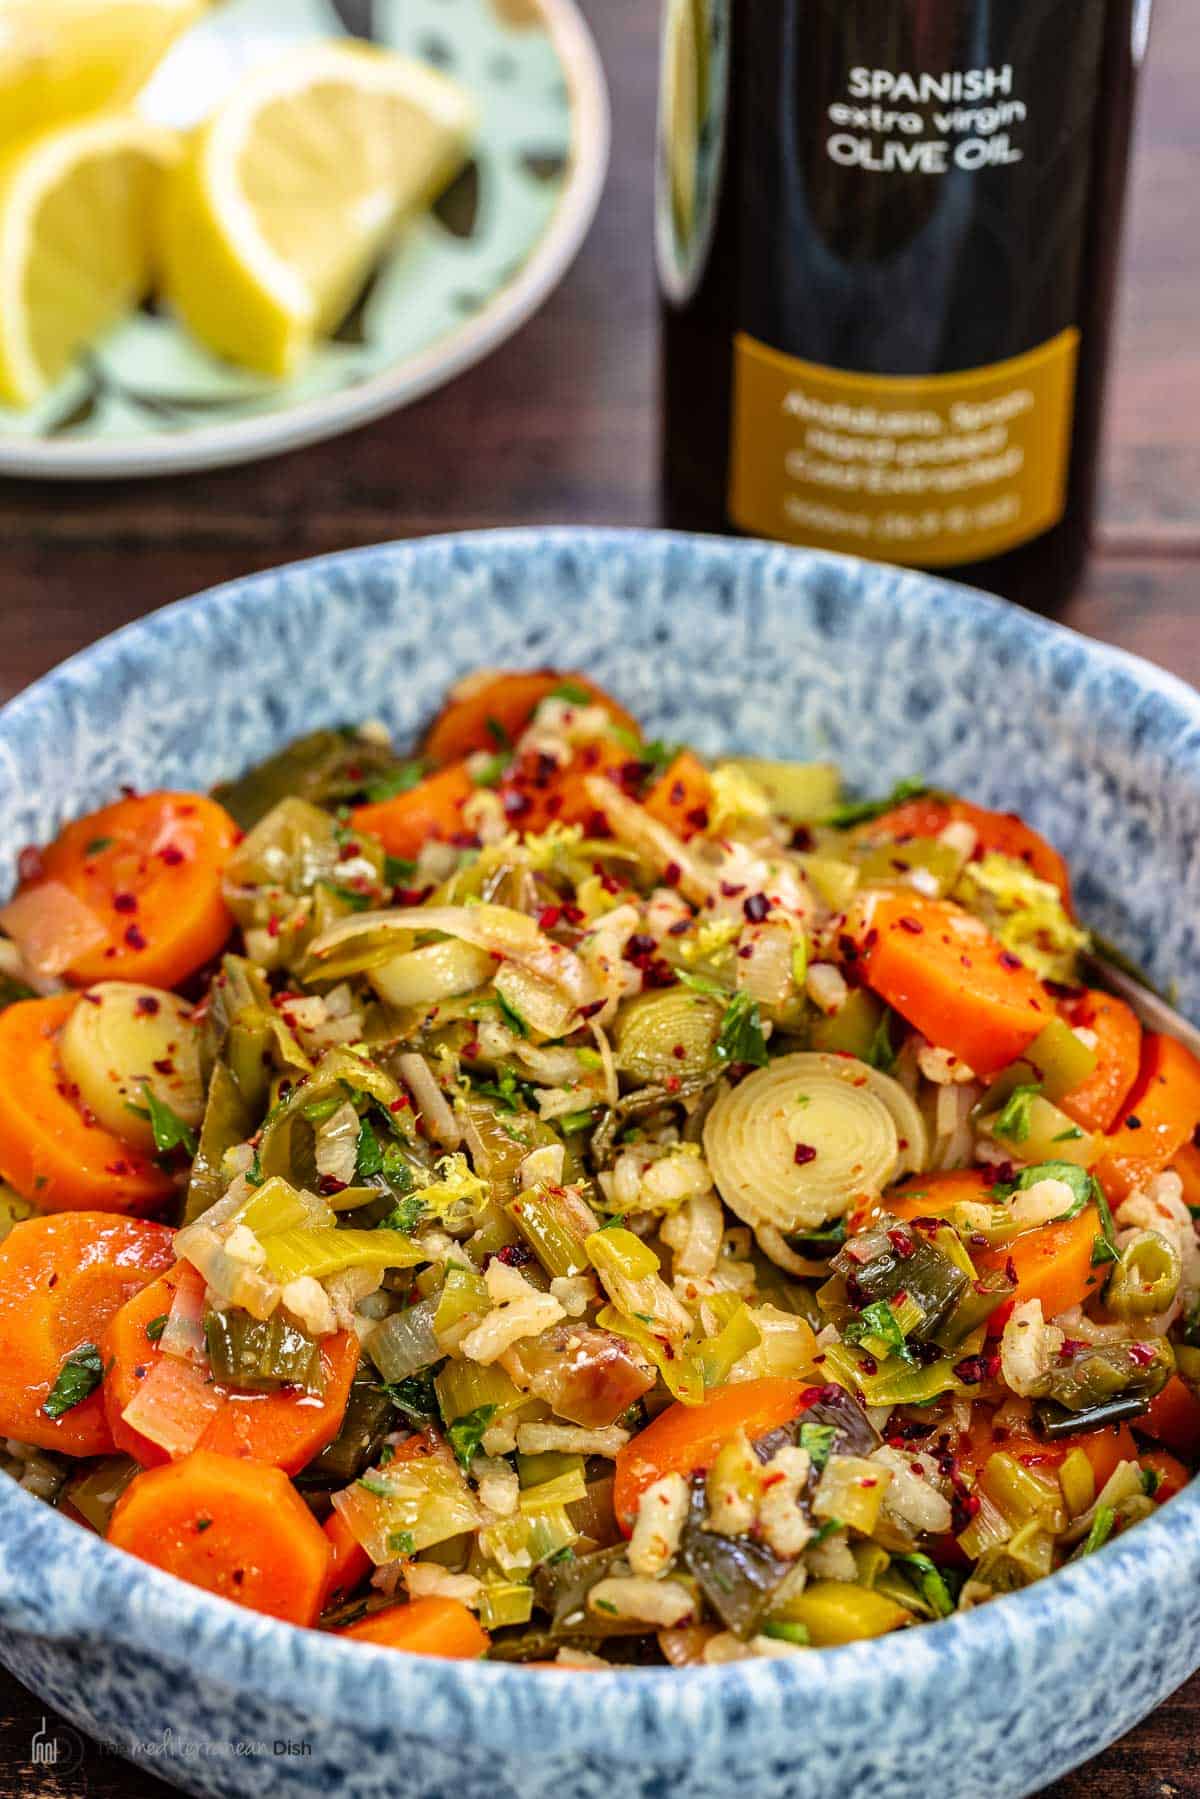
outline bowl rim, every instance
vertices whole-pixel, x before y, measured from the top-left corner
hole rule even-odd
[[[559,1743],[574,1754],[613,1755],[611,1716],[592,1681],[625,1704],[622,1752],[656,1765],[678,1758],[681,1729],[702,1745],[706,1728],[742,1729],[751,1741],[763,1713],[808,1704],[852,1703],[866,1681],[903,1698],[925,1678],[957,1666],[999,1669],[1017,1641],[1067,1628],[1119,1627],[1144,1598],[1152,1575],[1174,1581],[1200,1576],[1200,1481],[1195,1481],[1127,1536],[1034,1586],[963,1614],[877,1640],[795,1657],[714,1667],[589,1672],[587,1679],[535,1680],[519,1665],[438,1660],[341,1640],[329,1633],[301,1630],[243,1609],[140,1562],[3,1480],[0,1489],[0,1624],[51,1639],[113,1640],[230,1688],[244,1683],[278,1704],[432,1736],[448,1714],[463,1749]],[[71,657],[0,708],[0,740],[49,701],[77,696],[73,676],[82,669],[100,682],[128,643],[146,633],[190,636],[192,619],[236,604],[243,622],[273,608],[280,573],[355,572],[461,548],[482,558],[569,548],[601,557],[630,554],[652,564],[680,544],[731,563],[780,558],[795,569],[828,565],[870,579],[880,567],[857,558],[753,542],[650,530],[558,526],[450,533],[335,552],[234,579],[145,615]],[[930,593],[986,635],[1000,625],[1044,642],[1071,643],[1096,670],[1118,669],[1174,714],[1190,733],[1186,756],[1200,786],[1200,694],[1156,665],[942,577],[891,569],[904,596]]]

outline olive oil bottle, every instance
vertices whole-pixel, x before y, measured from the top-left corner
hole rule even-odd
[[[664,511],[681,528],[738,531],[952,573],[1041,610],[1053,610],[1069,589],[1087,552],[1135,87],[1149,24],[1150,0],[665,0],[655,243],[663,307]]]

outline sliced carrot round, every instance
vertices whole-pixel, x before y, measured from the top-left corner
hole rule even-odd
[[[1143,1039],[1139,1076],[1124,1101],[1117,1127],[1108,1135],[1106,1153],[1094,1171],[1114,1205],[1166,1167],[1192,1141],[1200,1124],[1200,1060],[1174,1038],[1148,1032]]]
[[[359,1357],[357,1337],[344,1331],[321,1342],[322,1394],[318,1395],[286,1388],[268,1393],[245,1393],[216,1384],[199,1365],[165,1354],[147,1330],[170,1312],[180,1282],[192,1274],[187,1264],[180,1264],[125,1304],[111,1321],[105,1340],[104,1402],[114,1443],[144,1466],[154,1466],[197,1449],[268,1463],[297,1474],[335,1438],[343,1419]],[[137,1428],[138,1409],[133,1409],[133,1422],[124,1417],[152,1380],[157,1442]]]
[[[172,1261],[172,1230],[160,1225],[99,1212],[77,1212],[60,1216],[30,1219],[16,1225],[0,1246],[0,1436],[82,1457],[109,1453],[114,1447],[99,1389],[55,1419],[43,1409],[67,1358],[84,1345],[100,1346],[111,1317]]]
[[[937,836],[950,822],[966,822],[976,831],[979,848],[1025,862],[1034,875],[1058,888],[1071,911],[1069,873],[1064,859],[1050,843],[1016,814],[991,810],[962,799],[929,794],[913,798],[860,828],[860,835],[868,841]]]
[[[388,800],[355,808],[352,816],[354,827],[379,839],[388,854],[405,859],[415,858],[427,841],[450,841],[464,831],[463,807],[477,790],[464,764],[460,762],[448,766]]]
[[[297,1624],[311,1627],[319,1613],[330,1557],[328,1538],[282,1471],[254,1462],[199,1451],[178,1462],[143,1472],[131,1482],[114,1509],[108,1533],[109,1542],[183,1580],[255,1611]]]
[[[1101,1225],[1095,1206],[1088,1206],[1073,1218],[1030,1230],[1004,1246],[970,1250],[978,1274],[1006,1271],[1016,1277],[1016,1293],[989,1317],[988,1333],[998,1336],[1016,1304],[1038,1298],[1047,1319],[1086,1301],[1098,1292],[1105,1270],[1093,1267],[1092,1256]],[[889,1212],[903,1219],[944,1216],[964,1200],[983,1204],[994,1177],[980,1170],[956,1170],[913,1177],[892,1191],[883,1202]]]
[[[24,1197],[45,1211],[90,1210],[128,1212],[148,1210],[174,1193],[174,1182],[152,1159],[100,1126],[79,1104],[59,1062],[58,1033],[80,999],[70,993],[44,999],[21,1001],[0,1012],[0,1174]]]
[[[438,765],[457,761],[481,749],[495,749],[520,737],[541,702],[560,689],[565,697],[584,696],[579,702],[602,706],[619,726],[640,740],[641,730],[630,714],[586,676],[546,670],[533,671],[497,672],[461,682],[426,735],[423,747],[426,756]]]
[[[1019,1057],[1047,1022],[1053,1008],[1043,984],[975,918],[951,902],[906,893],[882,894],[874,902],[860,940],[860,967],[869,986],[937,1047],[950,1051],[986,1079]]]
[[[801,1380],[770,1377],[712,1388],[699,1405],[672,1404],[620,1450],[616,1459],[613,1503],[618,1522],[627,1535],[633,1526],[642,1492],[668,1473],[692,1474],[710,1469],[724,1444],[742,1429],[752,1441],[787,1423],[806,1410],[821,1390]]]
[[[236,824],[216,802],[197,794],[157,792],[122,799],[68,825],[41,855],[41,872],[21,893],[34,894],[41,880],[68,888],[94,915],[106,934],[103,941],[74,957],[65,969],[69,979],[81,984],[106,979],[122,979],[172,988],[220,952],[234,924],[222,895],[222,873],[239,834]]]
[[[1071,1027],[1086,1029],[1096,1038],[1096,1065],[1086,1081],[1058,1101],[1061,1108],[1085,1130],[1106,1131],[1110,1130],[1139,1073],[1142,1032],[1140,1022],[1125,1002],[1100,990],[1088,990],[1082,997],[1067,1003],[1062,1009]]]
[[[336,1633],[351,1640],[422,1654],[452,1659],[478,1659],[490,1646],[490,1637],[472,1613],[457,1600],[429,1596],[379,1609]]]

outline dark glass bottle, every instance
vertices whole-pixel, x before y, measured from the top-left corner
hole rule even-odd
[[[663,312],[664,512],[673,526],[768,536],[938,570],[1052,612],[1080,572],[1090,532],[1137,69],[1144,51],[1151,0],[666,0],[656,230]]]

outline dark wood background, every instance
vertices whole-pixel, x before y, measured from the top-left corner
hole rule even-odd
[[[615,122],[613,167],[596,227],[571,274],[535,321],[484,365],[410,410],[343,439],[248,469],[121,485],[0,483],[0,697],[6,697],[81,646],[146,610],[235,575],[310,554],[399,536],[526,522],[656,523],[655,303],[650,245],[651,158],[657,30],[655,0],[583,0],[609,71]],[[1098,543],[1089,572],[1064,617],[1080,630],[1130,648],[1200,685],[1200,141],[1200,13],[1194,0],[1158,0],[1139,134]],[[1058,1784],[1045,1799],[1168,1799],[1200,1793],[1200,1680],[1198,1676],[1146,1723],[1076,1775]],[[70,1775],[30,1766],[30,1745],[44,1708],[0,1671],[0,1798],[151,1799],[166,1792],[149,1773],[96,1754]]]

